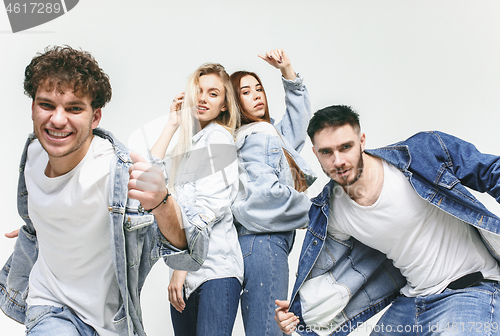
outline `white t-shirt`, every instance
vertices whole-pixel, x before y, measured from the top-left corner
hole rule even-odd
[[[71,309],[82,321],[91,326],[102,336],[117,336],[112,320],[119,307],[119,289],[112,261],[108,205],[110,164],[114,154],[111,142],[95,136],[86,155],[76,167],[66,174],[53,178],[47,177],[44,172],[48,162],[48,156],[37,139],[29,146],[25,172],[25,177],[28,194],[28,212],[37,233],[39,252],[38,258],[30,274],[29,283],[28,306],[39,305],[65,306]]]
[[[400,290],[407,297],[431,295],[438,293],[445,289],[449,283],[467,274],[480,270],[487,279],[500,280],[500,269],[496,261],[487,250],[475,228],[435,207],[420,197],[413,189],[403,173],[393,166],[383,161],[384,177],[383,188],[377,201],[372,206],[362,206],[353,201],[339,185],[332,192],[328,229],[328,233],[339,239],[345,240],[352,236],[364,244],[386,254],[407,279],[407,285]]]

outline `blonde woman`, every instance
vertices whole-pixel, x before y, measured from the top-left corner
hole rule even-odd
[[[187,236],[198,235],[204,241],[203,248],[189,249],[192,259],[197,260],[202,267],[196,272],[174,271],[168,288],[172,322],[176,335],[231,335],[238,306],[243,276],[243,260],[230,206],[238,191],[238,167],[233,134],[239,120],[239,115],[229,77],[222,65],[209,63],[201,66],[190,76],[186,91],[176,96],[171,106],[169,119],[160,137],[151,150],[154,157],[164,158],[169,144],[175,132],[179,130],[179,140],[174,150],[172,168],[168,177],[170,190],[174,190],[174,195],[181,211],[182,221]]]

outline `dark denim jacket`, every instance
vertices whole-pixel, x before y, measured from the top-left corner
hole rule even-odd
[[[479,229],[484,242],[493,256],[500,262],[500,251],[495,251],[490,243],[490,239],[495,239],[497,247],[500,239],[500,218],[486,209],[465,187],[488,193],[500,203],[500,157],[481,153],[471,144],[455,137],[441,132],[421,132],[404,141],[382,148],[366,151],[366,153],[383,159],[403,172],[415,191],[429,203]],[[338,283],[347,287],[350,294],[349,304],[332,320],[329,330],[331,335],[347,335],[363,322],[387,306],[398,294],[400,288],[406,284],[406,280],[385,255],[362,244],[352,237],[345,241],[338,240],[327,234],[330,197],[335,181],[330,181],[325,187],[320,195],[311,200],[313,204],[309,212],[310,222],[303,244],[299,262],[298,272],[291,299],[291,309],[301,320],[296,330],[303,335],[317,335],[315,326],[306,326],[302,320],[302,311],[299,290],[305,281],[329,272]]]
[[[121,306],[114,318],[114,324],[119,335],[146,335],[143,328],[139,294],[143,286],[146,277],[155,262],[161,257],[177,258],[183,260],[186,271],[199,268],[199,264],[190,257],[188,251],[182,251],[172,246],[159,231],[153,215],[138,212],[139,201],[127,198],[129,174],[128,169],[132,163],[130,159],[128,150],[108,132],[101,129],[95,129],[94,134],[110,141],[115,149],[116,160],[112,161],[109,178],[110,184],[109,209],[113,264],[119,287]],[[28,196],[25,183],[24,172],[28,146],[35,137],[32,133],[26,143],[21,160],[18,190],[18,211],[25,223],[19,232],[14,251],[3,268],[0,272],[0,307],[6,315],[21,323],[25,323],[26,311],[26,300],[28,293],[29,275],[38,255],[38,247],[36,233],[28,214],[28,208],[27,204]]]

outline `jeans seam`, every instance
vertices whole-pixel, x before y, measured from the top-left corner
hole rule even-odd
[[[495,289],[491,296],[490,307],[491,307],[490,312],[490,327],[489,331],[488,336],[491,336],[492,334],[492,329],[491,327],[494,321],[493,318],[494,318],[495,302],[498,296],[499,290],[497,287],[497,286],[492,285]]]
[[[226,307],[225,326],[225,330],[224,334],[228,334],[227,333],[229,329],[229,321],[230,307],[229,300],[230,294],[229,283],[229,279],[231,278],[224,278],[226,293]]]

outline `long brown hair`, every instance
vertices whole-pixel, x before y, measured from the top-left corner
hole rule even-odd
[[[261,121],[265,121],[270,123],[270,117],[268,105],[266,103],[264,115],[260,118],[251,115],[251,114],[244,110],[240,98],[240,84],[242,78],[249,75],[254,77],[258,82],[261,86],[263,95],[267,98],[264,87],[260,79],[256,73],[247,71],[238,71],[233,73],[230,77],[237,105],[240,111],[240,119],[241,125],[249,124],[249,123]]]
[[[243,107],[240,98],[240,87],[241,79],[246,76],[253,76],[261,86],[263,95],[267,98],[264,87],[260,79],[256,73],[247,71],[238,71],[233,73],[230,77],[237,105],[240,111],[240,122],[242,126],[253,122],[266,122],[271,123],[268,104],[266,103],[264,116],[260,117],[256,117],[247,112]],[[293,159],[286,149],[282,148],[285,157],[291,170],[294,181],[294,187],[297,191],[301,192],[305,191],[308,187],[304,174]]]

